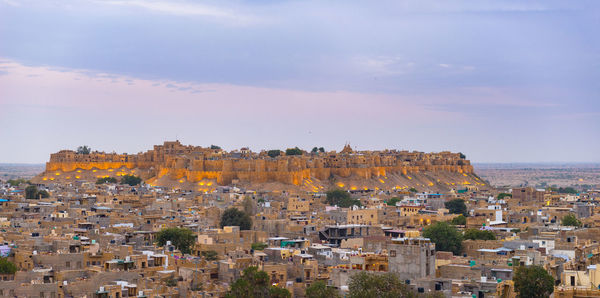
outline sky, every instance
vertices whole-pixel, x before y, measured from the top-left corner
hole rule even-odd
[[[394,149],[431,152],[448,151],[463,152],[472,162],[600,162],[600,1],[452,1],[310,1],[52,0],[0,0],[0,163],[44,163],[51,153],[84,145],[100,151],[138,153],[170,139],[201,146],[216,144],[229,151],[247,146],[253,150],[321,147],[339,151],[347,142],[357,150]]]

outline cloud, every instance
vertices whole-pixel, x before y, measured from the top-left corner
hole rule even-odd
[[[286,121],[290,117],[297,119],[312,119],[321,121],[323,115],[344,115],[344,117],[359,117],[376,121],[377,117],[387,116],[393,117],[399,109],[410,112],[406,119],[419,119],[419,117],[429,117],[440,119],[451,117],[453,113],[436,111],[414,102],[412,98],[396,95],[342,91],[309,91],[214,83],[185,82],[169,80],[151,80],[113,74],[97,73],[87,70],[37,66],[27,66],[13,61],[0,63],[0,69],[5,69],[6,73],[0,77],[0,90],[4,90],[1,104],[10,105],[55,106],[67,108],[80,108],[100,110],[113,106],[117,106],[122,109],[133,109],[150,114],[170,112],[190,116],[194,115],[198,110],[211,111],[209,118],[229,117],[236,114],[243,119],[250,119],[259,116],[269,118],[276,117]],[[371,109],[374,104],[379,109]]]
[[[363,56],[357,56],[352,58],[353,63],[358,67],[359,71],[375,75],[384,76],[399,75],[408,73],[412,71],[415,67],[415,63],[411,61],[407,61],[399,56],[377,56],[373,57]]]
[[[137,7],[156,12],[161,13],[182,16],[199,16],[212,18],[229,22],[234,22],[231,24],[244,25],[251,24],[259,22],[259,18],[253,15],[242,13],[233,9],[224,7],[207,5],[202,3],[183,1],[166,1],[144,0],[92,0],[95,2],[110,5]]]

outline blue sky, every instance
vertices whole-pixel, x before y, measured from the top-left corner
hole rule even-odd
[[[0,147],[0,162],[45,162],[51,152],[86,144],[100,150],[134,153],[150,149],[152,145],[179,138],[182,142],[197,145],[218,144],[229,150],[248,145],[254,150],[299,146],[306,149],[321,145],[329,150],[340,150],[347,141],[359,149],[392,148],[425,151],[459,150],[476,162],[600,162],[600,97],[600,4],[595,1],[382,1],[373,6],[373,1],[234,1],[75,0],[32,1],[0,0],[0,139],[9,140]]]

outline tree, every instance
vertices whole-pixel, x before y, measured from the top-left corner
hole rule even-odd
[[[116,183],[117,183],[117,179],[113,177],[102,177],[97,179],[96,184]]]
[[[37,194],[37,197],[46,198],[50,197],[49,196],[49,195],[48,191],[44,190],[39,190]]]
[[[219,146],[215,145],[211,145],[210,148],[210,149],[215,150],[221,150],[223,149]]]
[[[387,273],[380,275],[370,273],[362,272],[355,274],[350,277],[348,285],[349,287],[349,293],[348,297],[352,298],[375,297],[381,298],[396,297],[413,297],[414,295],[406,285],[402,282],[398,276],[392,273]]]
[[[466,159],[466,155],[461,152],[459,152],[459,155],[461,159]]]
[[[170,287],[174,287],[177,286],[177,281],[176,279],[171,277],[166,280],[165,281],[166,286]]]
[[[303,151],[297,147],[293,148],[290,148],[286,149],[286,154],[287,156],[296,155],[302,155],[303,153]]]
[[[290,298],[291,296],[291,294],[287,289],[275,286],[271,286],[269,290],[269,297],[272,298]]]
[[[339,293],[335,288],[329,287],[328,287],[324,281],[315,281],[317,282],[313,282],[310,286],[306,288],[305,293],[306,297],[309,298],[337,298],[341,297]]]
[[[410,192],[417,193],[418,191],[416,188],[412,187],[409,189]]]
[[[11,179],[7,181],[8,184],[13,187],[15,186],[19,186],[20,184],[27,183],[29,184],[30,182],[24,179],[20,178],[21,179]]]
[[[91,148],[86,145],[82,146],[79,146],[77,149],[77,154],[90,154],[91,150]]]
[[[463,237],[466,241],[467,239],[474,240],[496,240],[496,238],[495,234],[491,231],[474,229],[467,229],[464,233]]]
[[[425,228],[423,236],[430,239],[436,244],[436,250],[441,251],[448,251],[452,252],[457,255],[461,252],[462,246],[462,236],[455,227],[445,222],[438,222]]]
[[[508,193],[499,193],[497,197],[498,200],[501,200],[505,198],[506,197],[512,197],[512,194]]]
[[[453,214],[461,214],[465,216],[468,216],[467,209],[466,205],[463,199],[454,199],[447,202],[445,202],[445,207]]]
[[[0,274],[15,274],[17,270],[17,268],[15,264],[7,260],[9,259],[1,257],[0,258]]]
[[[561,224],[564,226],[570,226],[579,227],[582,225],[581,221],[578,220],[574,214],[571,213],[566,215],[562,218]]]
[[[279,288],[271,285],[269,275],[263,271],[259,271],[257,267],[252,266],[247,268],[242,272],[242,276],[235,281],[231,286],[229,292],[224,296],[228,298],[243,297],[250,298],[275,297],[279,298],[280,297],[287,298],[292,296],[287,289]]]
[[[324,153],[325,151],[324,147],[319,147],[319,150],[318,148],[319,152]]]
[[[126,174],[128,175],[123,175],[120,182],[122,184],[128,184],[126,185],[134,186],[139,184],[143,181],[142,180],[140,177],[133,175]]]
[[[396,206],[396,203],[400,201],[401,201],[401,199],[396,197],[394,197],[392,198],[386,202],[388,204],[386,205],[392,206]]]
[[[267,151],[267,155],[272,158],[274,158],[281,155],[281,150],[275,149],[276,150],[271,150]]]
[[[451,224],[454,225],[466,225],[466,217],[462,214],[458,216],[453,218],[451,221]]]
[[[345,208],[350,207],[354,205],[361,206],[360,201],[356,199],[352,199],[349,193],[341,189],[333,189],[326,192],[326,202],[330,205],[336,205]]]
[[[259,242],[255,242],[257,243],[252,243],[251,248],[256,251],[256,250],[261,251],[265,249],[268,245],[265,243]]]
[[[515,289],[518,293],[518,297],[523,298],[533,298],[550,297],[554,289],[554,279],[542,266],[519,266],[513,278]]]
[[[557,191],[562,194],[577,194],[578,192],[577,190],[572,187],[568,187],[562,188],[564,187],[559,187]]]
[[[25,188],[25,195],[26,199],[37,199],[38,197],[38,188],[34,185],[30,185]]]
[[[244,212],[239,210],[235,208],[227,208],[223,213],[221,217],[220,226],[222,228],[225,226],[239,226],[241,230],[250,230],[252,227],[252,221],[249,215]]]
[[[159,246],[163,246],[166,245],[167,241],[171,241],[172,246],[173,245],[183,253],[186,254],[191,252],[191,249],[194,244],[196,240],[196,235],[191,230],[184,228],[173,227],[171,228],[166,228],[157,233],[155,242],[156,241]]]
[[[218,253],[216,251],[212,250],[207,250],[209,251],[204,251],[201,253],[203,257],[205,257],[206,260],[209,261],[217,260]]]
[[[255,214],[256,205],[253,200],[253,199],[248,196],[247,195],[244,199],[243,204],[244,212],[249,215],[251,215],[251,216]]]
[[[311,151],[311,153],[318,153],[318,149],[319,151],[318,147],[313,147]]]

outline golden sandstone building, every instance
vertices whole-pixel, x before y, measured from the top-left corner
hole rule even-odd
[[[147,183],[160,186],[180,186],[210,189],[216,185],[245,184],[260,184],[273,182],[289,185],[301,186],[314,191],[333,186],[355,190],[405,188],[419,186],[438,189],[442,188],[449,189],[457,185],[485,185],[474,173],[472,165],[462,154],[449,152],[429,153],[392,150],[374,151],[354,151],[347,144],[341,152],[306,153],[298,155],[269,157],[266,151],[254,153],[246,148],[236,151],[228,152],[221,150],[188,145],[183,145],[178,141],[155,145],[152,150],[136,154],[123,154],[96,152],[81,154],[71,150],[63,150],[51,155],[50,160],[46,165],[46,171],[35,179],[40,183],[70,180],[90,180],[103,177],[136,174],[145,179]]]

